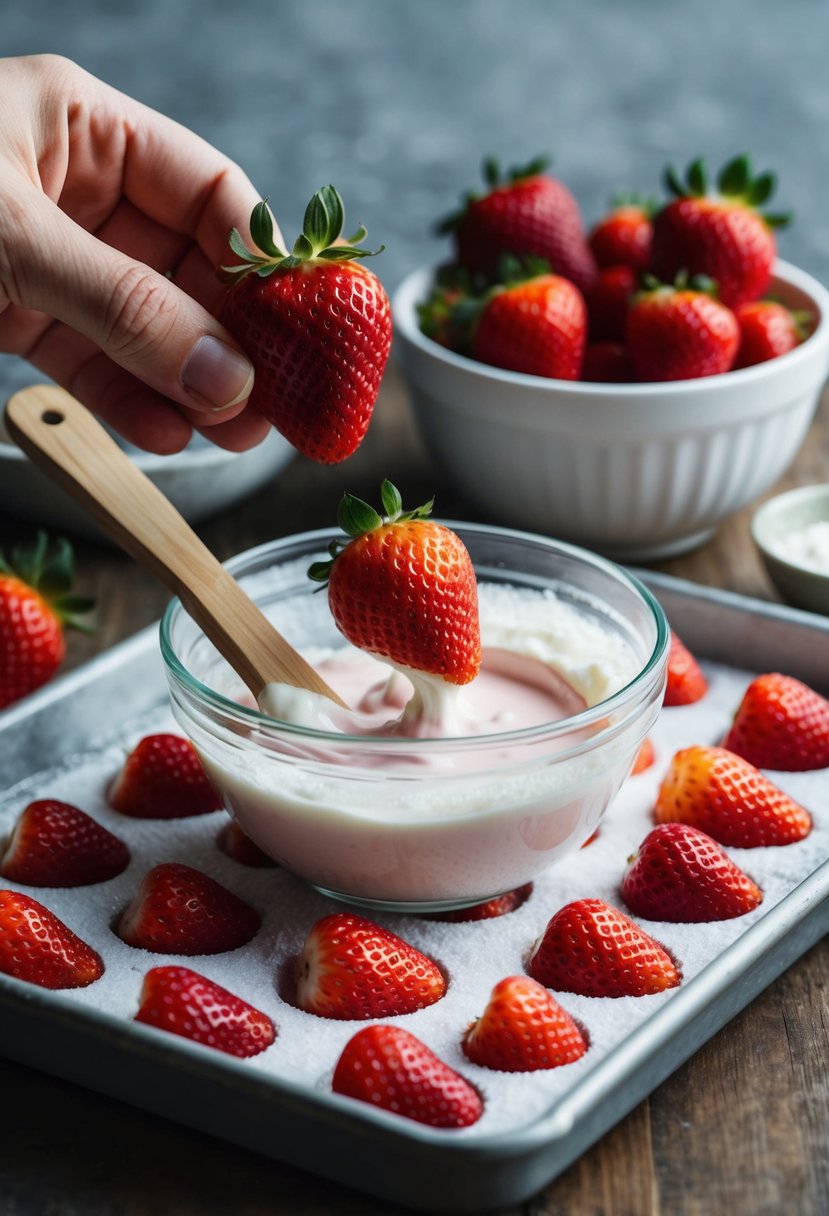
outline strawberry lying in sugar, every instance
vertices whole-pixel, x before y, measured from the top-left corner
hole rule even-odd
[[[341,911],[325,917],[314,925],[308,935],[297,964],[296,987],[296,1005],[306,1012],[333,1019],[368,1019],[410,1013],[439,1001],[446,991],[446,980],[436,963],[393,933],[363,917]]]
[[[478,1093],[464,1078],[445,1063],[420,1040],[408,1031],[393,1025],[371,1025],[360,1030],[346,1045],[335,1068],[332,1085],[335,1092],[430,1126],[444,1128],[462,1128],[475,1123],[483,1114],[483,1103]]]
[[[157,734],[144,737],[128,755],[122,768],[108,790],[108,801],[113,808],[123,814],[134,818],[161,819],[183,818],[212,812],[222,807],[222,801],[209,780],[191,743],[180,736],[169,734]]]
[[[162,863],[146,874],[135,897],[118,919],[115,932],[127,945],[159,953],[191,956],[221,953],[237,949],[251,940],[262,924],[259,914],[243,900],[203,872],[181,863]]]
[[[99,954],[47,908],[27,895],[13,890],[1,890],[0,895],[0,972],[50,990],[84,987],[99,979],[104,971],[104,964]]]
[[[528,976],[510,976],[496,984],[483,1014],[466,1029],[462,1041],[462,1051],[471,1062],[493,1070],[509,1072],[528,1072],[555,1068],[578,1060],[587,1049],[586,1039],[571,1017],[542,985]]]
[[[332,541],[329,561],[314,563],[308,573],[313,580],[328,584],[329,605],[338,629],[354,646],[402,666],[439,677],[452,684],[465,685],[475,678],[480,668],[481,650],[476,577],[470,556],[458,535],[428,518],[432,503],[404,513],[399,491],[387,480],[380,487],[384,516],[356,497],[344,494],[337,520],[350,541]]]
[[[264,415],[300,452],[319,463],[339,463],[356,451],[368,427],[390,350],[392,326],[390,304],[379,279],[358,261],[374,254],[358,246],[367,233],[361,228],[344,243],[340,241],[345,215],[341,197],[332,185],[315,193],[306,210],[302,231],[289,254],[277,247],[270,213],[264,200],[253,211],[250,226],[254,249],[249,249],[236,229],[230,233],[231,250],[241,261],[222,270],[230,285],[220,318],[251,359],[256,374],[249,405]]]
[[[19,816],[0,860],[0,874],[7,879],[30,886],[63,888],[90,885],[106,881],[120,874],[130,862],[130,851],[123,842],[78,807],[58,800],[44,799],[31,802]]]
[[[753,680],[746,690],[722,745],[757,767],[782,771],[807,771],[829,766],[829,701],[803,682],[779,673],[766,673]]]
[[[667,681],[663,705],[668,706],[678,706],[698,702],[708,691],[708,683],[696,658],[678,636],[672,631],[667,664]]]
[[[247,1058],[260,1053],[274,1042],[276,1035],[274,1024],[268,1016],[231,992],[202,975],[182,966],[163,966],[151,969],[147,974],[142,987],[139,1007],[135,1020],[241,1058]]]

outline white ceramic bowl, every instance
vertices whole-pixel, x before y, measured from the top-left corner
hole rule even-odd
[[[368,906],[420,911],[476,903],[522,885],[584,844],[627,775],[644,736],[650,731],[663,699],[669,635],[664,613],[652,595],[630,575],[596,555],[539,536],[470,524],[452,524],[470,552],[481,585],[491,584],[496,595],[506,590],[552,593],[597,632],[597,646],[625,644],[631,673],[623,687],[569,717],[516,731],[437,739],[345,734],[282,722],[242,703],[245,691],[177,600],[168,609],[161,625],[161,647],[176,718],[193,742],[227,807],[258,845],[288,869],[329,895]],[[309,654],[343,647],[326,599],[306,574],[311,561],[325,559],[336,530],[279,539],[233,559],[227,567],[286,637]]]
[[[573,540],[617,558],[634,561],[668,557],[704,543],[721,521],[759,496],[786,470],[803,441],[829,370],[829,294],[812,276],[780,261],[769,293],[794,308],[811,310],[817,319],[813,333],[799,348],[778,359],[728,374],[680,382],[622,385],[559,381],[504,371],[449,352],[420,333],[416,305],[427,297],[435,270],[419,269],[405,279],[394,296],[395,350],[421,431],[435,460],[467,499],[498,522]]]
[[[797,537],[814,525],[820,524],[824,533],[829,527],[829,482],[798,488],[776,496],[765,503],[754,515],[750,529],[770,578],[787,601],[808,610],[829,614],[829,569],[819,569],[799,553]]]

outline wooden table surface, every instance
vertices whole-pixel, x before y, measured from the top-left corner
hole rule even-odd
[[[731,1216],[824,1216],[829,1210],[829,1080],[826,1069],[829,1040],[829,945],[823,940],[578,1161],[534,1199],[502,1216],[711,1216],[727,1212]],[[19,1066],[0,1060],[0,1216],[167,1216],[394,1216],[402,1210]],[[385,379],[372,428],[360,451],[343,468],[325,469],[298,458],[275,482],[238,507],[198,529],[208,545],[221,559],[278,535],[335,523],[336,503],[344,488],[374,500],[383,475],[398,483],[408,503],[420,502],[438,490],[437,513],[446,518],[478,518],[476,512],[437,483],[408,414],[399,379],[392,367]],[[120,552],[88,542],[78,544],[80,588],[99,600],[97,633],[71,636],[66,671],[158,618],[168,597],[164,590]],[[765,599],[776,598],[750,542],[748,509],[727,522],[705,548],[654,567],[664,572]],[[829,479],[829,400],[827,396],[794,467],[775,490]],[[0,519],[0,547],[25,537],[34,530],[27,521]]]

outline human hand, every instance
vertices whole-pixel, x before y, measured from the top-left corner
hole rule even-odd
[[[73,63],[56,55],[0,60],[0,90],[4,110],[0,125],[0,351],[21,355],[77,397],[131,443],[157,453],[180,451],[194,428],[224,448],[242,450],[262,441],[270,424],[245,404],[254,380],[251,363],[215,317],[224,290],[215,269],[226,256],[228,232],[234,225],[247,235],[246,220],[260,197],[240,168],[192,132],[104,84]]]

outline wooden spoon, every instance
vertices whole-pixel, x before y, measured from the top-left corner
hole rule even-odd
[[[258,701],[264,687],[274,682],[320,693],[344,708],[344,702],[272,625],[196,535],[171,503],[120,449],[86,407],[57,386],[35,385],[17,392],[6,405],[5,420],[9,434],[33,462],[69,493],[122,548],[159,578],[181,600],[185,608]]]

